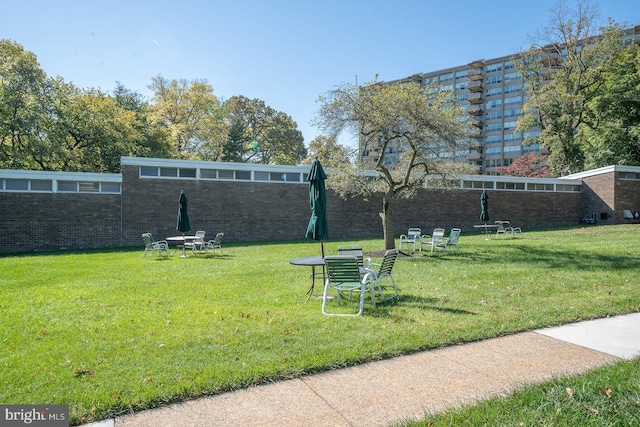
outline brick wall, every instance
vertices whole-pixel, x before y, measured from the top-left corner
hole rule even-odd
[[[308,186],[298,183],[276,182],[205,180],[166,178],[140,178],[138,165],[122,165],[122,194],[36,193],[0,192],[0,253],[27,252],[42,250],[96,248],[115,246],[142,246],[141,233],[150,232],[158,239],[179,234],[175,228],[179,194],[183,189],[189,200],[189,209],[192,231],[205,230],[209,239],[222,230],[227,242],[303,240],[310,215]],[[585,178],[582,193],[487,190],[491,220],[507,220],[525,230],[542,227],[578,224],[586,212],[607,212],[610,223],[639,222],[622,219],[623,209],[640,210],[640,182],[616,180],[614,172]],[[481,190],[423,190],[413,199],[393,200],[394,233],[397,237],[411,227],[420,227],[427,233],[438,226],[447,229],[458,227],[465,231],[474,231],[473,225],[479,224]],[[368,200],[358,197],[343,199],[328,190],[327,212],[331,239],[342,239],[383,236],[380,214],[382,203],[380,196]]]
[[[0,193],[0,253],[26,252],[43,250],[97,248],[121,245],[121,208],[121,198],[119,194],[109,195],[54,193]]]

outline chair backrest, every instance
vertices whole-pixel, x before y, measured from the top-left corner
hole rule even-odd
[[[224,236],[224,234],[223,232],[218,232],[220,233],[217,233],[215,238],[213,243],[220,244]]]
[[[432,235],[432,240],[436,242],[442,242],[444,238],[445,230],[446,229],[439,228],[435,228]]]
[[[361,278],[360,273],[360,268],[358,262],[357,257],[353,256],[347,256],[339,255],[337,256],[325,256],[325,266],[328,277],[329,284],[355,283],[360,283]]]
[[[421,228],[409,228],[407,235],[409,239],[412,239],[419,238],[422,234]]]
[[[503,231],[505,231],[509,226],[509,221],[495,221],[495,223],[498,227],[497,230],[498,232]]]
[[[151,233],[143,233],[142,236],[146,248],[151,248],[153,244],[153,238]]]
[[[363,253],[363,249],[359,246],[347,245],[343,245],[338,248],[338,255],[345,256],[355,256],[358,261],[359,267],[364,267]]]
[[[378,274],[378,277],[386,276],[391,274],[394,265],[398,256],[398,250],[396,249],[386,250],[383,260],[382,260]]]
[[[197,241],[203,241],[205,237],[205,231],[196,231],[195,236]]]
[[[461,229],[455,228],[453,228],[450,233],[449,236],[447,243],[449,245],[457,245],[461,231]]]

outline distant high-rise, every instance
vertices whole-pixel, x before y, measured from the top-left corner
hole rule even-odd
[[[515,131],[516,123],[522,112],[524,97],[522,77],[516,68],[515,59],[517,54],[497,58],[475,60],[470,63],[436,71],[415,74],[404,78],[388,82],[386,84],[413,82],[423,85],[436,84],[443,90],[453,90],[457,99],[464,105],[469,116],[468,121],[472,130],[469,136],[470,144],[467,159],[475,168],[477,174],[497,174],[497,168],[508,166],[517,158],[530,152],[540,154],[541,150],[538,144],[522,145],[523,139],[527,136],[538,136],[540,129],[533,129],[525,133]],[[551,54],[541,63],[552,71],[561,59]],[[361,150],[360,154],[363,159],[376,160],[379,154],[376,150],[365,151]],[[627,36],[636,40],[640,39],[640,25],[627,30]],[[386,153],[385,161],[393,161],[395,152]],[[398,151],[398,146],[387,149]]]

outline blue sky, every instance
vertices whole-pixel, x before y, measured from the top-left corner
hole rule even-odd
[[[205,79],[214,89],[214,94],[223,99],[236,95],[262,99],[268,105],[293,117],[308,143],[320,133],[310,122],[318,108],[317,97],[345,82],[366,82],[378,77],[385,81],[464,64],[476,59],[491,58],[512,54],[527,47],[528,36],[546,25],[558,0],[434,1],[430,0],[386,1],[327,0],[314,2],[302,0],[243,1],[195,0],[32,1],[24,0],[3,3],[0,38],[12,39],[37,55],[40,65],[49,76],[58,76],[83,88],[95,87],[110,92],[117,82],[148,97],[151,78],[157,75],[170,79]],[[608,16],[619,22],[640,23],[640,0],[593,0],[603,24]]]

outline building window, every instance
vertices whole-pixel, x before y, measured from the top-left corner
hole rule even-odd
[[[496,182],[496,189],[509,190],[524,191],[525,189],[525,183],[521,182]]]
[[[497,96],[502,94],[502,87],[497,87],[495,88],[491,88],[486,90],[486,96],[488,97],[493,96]]]
[[[632,172],[619,172],[618,175],[618,179],[623,180],[640,180],[640,173]]]
[[[498,63],[494,64],[490,64],[485,67],[485,71],[488,73],[501,71],[502,69],[502,63]]]
[[[527,190],[530,191],[554,191],[554,185],[552,184],[531,183],[528,183],[527,186]]]

